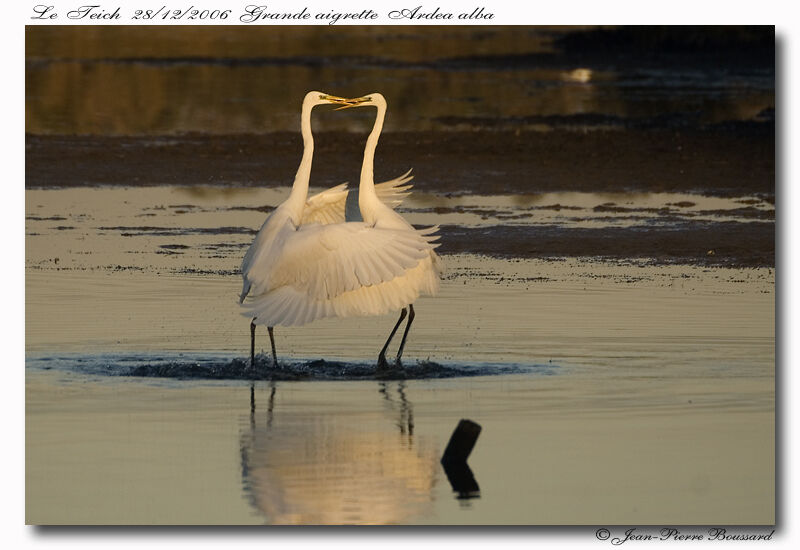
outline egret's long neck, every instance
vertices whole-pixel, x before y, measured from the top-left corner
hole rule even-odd
[[[303,155],[295,177],[290,195],[285,204],[289,205],[293,213],[297,216],[296,222],[299,223],[307,196],[308,192],[314,149],[314,143],[311,125],[311,112],[314,105],[305,103],[304,102],[301,113],[301,133],[303,141]]]
[[[367,140],[365,148],[360,178],[359,189],[359,207],[363,218],[366,223],[375,223],[375,213],[376,205],[382,204],[378,198],[375,191],[374,180],[374,157],[380,135],[383,127],[386,110],[386,105],[381,103],[376,105],[377,109],[377,116],[372,130]]]

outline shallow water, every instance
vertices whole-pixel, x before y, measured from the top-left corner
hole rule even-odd
[[[401,374],[385,376],[375,371],[377,349],[394,322],[394,317],[318,321],[310,326],[275,330],[281,373],[267,373],[268,355],[261,355],[258,381],[245,374],[249,347],[248,320],[238,314],[238,261],[265,212],[229,206],[265,206],[279,197],[273,190],[150,188],[142,190],[88,188],[27,191],[26,304],[26,515],[28,523],[359,523],[510,524],[685,523],[766,524],[774,521],[774,273],[771,267],[729,268],[627,259],[504,257],[464,254],[443,255],[446,272],[439,297],[419,299]],[[685,201],[686,196],[584,196],[433,198],[424,195],[407,203],[409,219],[426,224],[430,203],[512,212],[553,201],[585,209],[599,200],[640,208]],[[475,420],[484,428],[468,463],[479,490],[452,486],[438,459],[460,418]],[[736,199],[691,198],[697,206],[677,206],[675,210],[736,210]],[[545,211],[538,223],[575,224]],[[459,222],[484,227],[471,214],[453,211]],[[256,351],[269,350],[265,330],[257,331]],[[751,206],[768,212],[769,205],[756,201]]]
[[[40,524],[772,524],[775,520],[774,28],[383,27],[52,27],[26,29],[26,522]],[[396,317],[333,319],[275,331],[280,368],[271,370],[266,330],[256,332],[257,372],[248,372],[250,331],[238,308],[240,259],[268,212],[285,197],[300,154],[297,107],[305,91],[319,89],[351,97],[380,89],[392,105],[379,152],[379,180],[417,169],[414,192],[399,210],[415,225],[441,224],[444,276],[438,297],[420,299],[400,370],[378,371],[375,357]],[[357,179],[364,137],[374,114],[361,109],[334,114],[321,109],[313,116],[316,141],[313,185],[325,187]],[[439,461],[454,427],[465,417],[483,426],[467,468],[445,469]]]
[[[774,205],[767,198],[753,195],[721,197],[684,193],[592,193],[566,192],[560,193],[452,196],[415,191],[398,210],[412,223],[420,226],[441,225],[442,253],[469,253],[522,258],[563,256],[618,257],[665,262],[691,262],[712,265],[761,266],[774,264]],[[246,249],[268,212],[288,196],[288,188],[246,188],[203,186],[160,186],[147,188],[91,187],[59,189],[31,189],[26,192],[26,230],[28,266],[86,270],[100,268],[137,270],[155,268],[162,272],[234,274]]]
[[[161,524],[340,523],[477,524],[694,523],[756,524],[774,522],[773,406],[771,377],[728,377],[712,369],[687,382],[667,375],[652,378],[569,372],[554,376],[518,375],[426,381],[354,382],[258,382],[251,388],[248,383],[155,382],[29,372],[27,382],[27,522],[32,523],[134,523]],[[478,420],[483,430],[468,463],[479,492],[464,500],[463,487],[453,487],[438,460],[459,418]]]

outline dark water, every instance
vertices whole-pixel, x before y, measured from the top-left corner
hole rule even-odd
[[[26,131],[35,134],[157,135],[185,133],[230,134],[296,131],[301,97],[312,88],[350,97],[380,90],[391,105],[385,131],[515,130],[633,128],[693,128],[745,122],[771,122],[774,118],[774,31],[772,27],[667,27],[604,29],[529,27],[260,27],[177,27],[28,27],[26,39]],[[353,120],[370,119],[372,112],[320,119],[317,130],[353,130]]]

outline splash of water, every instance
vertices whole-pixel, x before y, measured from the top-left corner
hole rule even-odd
[[[250,368],[249,360],[238,357],[222,355],[177,354],[102,355],[29,356],[26,360],[27,368],[45,370],[56,369],[97,376],[110,376],[175,379],[180,380],[385,380],[430,379],[518,374],[553,374],[557,366],[550,364],[475,363],[471,364],[455,363],[443,364],[428,360],[380,369],[373,363],[314,359],[282,361],[277,367],[273,367],[270,355],[257,355],[254,367]]]

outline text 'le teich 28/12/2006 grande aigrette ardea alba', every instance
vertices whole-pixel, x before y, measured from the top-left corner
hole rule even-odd
[[[438,226],[418,230],[392,209],[408,194],[410,174],[379,184],[374,184],[374,157],[387,109],[386,99],[379,92],[348,99],[312,90],[304,98],[301,115],[301,128],[304,150],[289,197],[268,216],[246,254],[242,264],[243,287],[240,301],[251,320],[251,369],[255,362],[255,325],[266,325],[269,332],[274,368],[277,362],[273,331],[275,326],[298,326],[327,317],[377,316],[400,310],[400,316],[379,354],[378,368],[387,367],[385,355],[392,338],[408,314],[408,320],[395,362],[399,364],[414,314],[413,303],[420,295],[433,295],[439,290],[440,262],[435,252]],[[325,103],[339,105],[339,109],[373,106],[377,111],[375,122],[366,142],[359,184],[358,205],[363,221],[346,221],[345,210],[348,191],[345,183],[308,198],[308,190],[314,146],[311,124],[311,110]]]

